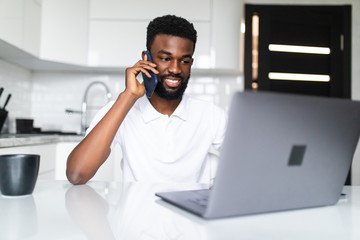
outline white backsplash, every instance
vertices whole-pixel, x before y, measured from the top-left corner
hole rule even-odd
[[[71,132],[80,132],[80,114],[66,114],[65,109],[77,110],[81,110],[81,105],[86,87],[93,81],[101,81],[108,85],[112,94],[112,99],[116,99],[118,95],[125,87],[124,74],[116,74],[52,72],[32,72],[4,61],[0,60],[0,87],[4,87],[4,91],[0,99],[0,106],[2,107],[8,94],[11,93],[12,97],[6,109],[9,111],[9,131],[14,134],[15,130],[15,118],[30,118],[34,119],[34,127],[39,127],[43,130],[57,130]],[[211,101],[223,108],[227,110],[233,91],[243,91],[243,77],[229,74],[225,75],[209,75],[203,76],[198,73],[192,75],[188,86],[187,93],[194,96]],[[106,102],[105,93],[104,88],[100,85],[96,85],[89,91],[88,100],[88,106],[103,106]],[[89,110],[88,123],[98,109]]]
[[[30,118],[32,111],[31,106],[32,93],[31,95],[32,83],[32,73],[25,69],[8,63],[0,59],[0,87],[4,87],[4,91],[0,99],[0,104],[1,108],[3,107],[6,99],[9,93],[12,95],[10,100],[6,108],[8,112],[8,127],[11,132],[15,132],[15,118]]]
[[[33,77],[32,117],[35,119],[34,125],[46,130],[59,130],[71,132],[80,132],[80,125],[81,119],[80,114],[69,114],[65,113],[65,109],[80,110],[86,88],[92,81],[103,81],[110,89],[113,101],[117,98],[118,94],[123,91],[125,87],[124,74],[97,74],[75,73],[34,72]],[[237,90],[243,91],[243,78],[240,76],[197,76],[192,76],[187,90],[187,94],[211,101],[227,110],[232,93]],[[89,93],[88,98],[88,106],[103,106],[106,102],[105,91],[102,85],[95,85]],[[93,117],[97,110],[89,110],[88,121]]]
[[[38,126],[45,130],[58,130],[72,132],[80,132],[81,114],[67,114],[65,109],[80,111],[83,98],[86,87],[93,81],[102,81],[109,87],[114,99],[115,94],[120,92],[124,87],[123,81],[121,75],[103,75],[82,73],[40,72],[35,72],[33,75],[33,99],[32,97],[33,108],[32,115],[35,120],[34,125]],[[89,93],[88,98],[88,106],[103,106],[106,102],[104,99],[105,93],[104,88],[100,85],[95,85]],[[89,112],[90,113],[89,120],[95,111],[97,110],[94,110]]]

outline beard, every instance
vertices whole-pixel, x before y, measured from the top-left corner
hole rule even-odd
[[[190,78],[190,75],[185,79],[181,77],[177,76],[177,77],[181,78],[181,82],[177,90],[173,91],[167,91],[164,86],[164,82],[167,77],[171,75],[164,75],[162,76],[161,76],[159,80],[160,80],[156,87],[154,91],[159,97],[168,101],[181,99],[187,87],[189,78]]]

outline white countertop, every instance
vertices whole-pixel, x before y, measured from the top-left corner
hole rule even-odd
[[[80,142],[83,138],[83,136],[77,135],[72,135],[42,134],[25,134],[21,135],[0,135],[0,148],[11,147],[24,146],[31,145],[46,144],[62,142]]]
[[[90,182],[85,185],[73,186],[66,181],[47,181],[39,180],[32,195],[26,197],[10,198],[0,197],[0,239],[128,239],[254,239],[327,239],[353,239],[360,240],[360,187],[345,187],[343,192],[347,195],[341,200],[334,206],[255,215],[216,220],[205,220],[170,205],[162,201],[153,194],[158,191],[201,188],[205,186],[193,185],[179,185],[173,186],[161,184],[149,184],[133,183],[123,184],[119,182]]]

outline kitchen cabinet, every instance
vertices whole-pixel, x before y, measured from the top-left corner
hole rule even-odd
[[[41,34],[41,47],[40,58],[43,59],[66,63],[81,65],[87,65],[88,37],[88,8],[89,0],[75,0],[77,1],[69,0],[42,0],[42,18],[41,23],[42,27]]]
[[[193,22],[198,32],[198,42],[194,58],[194,68],[211,68],[211,10],[211,0],[202,0],[196,1],[186,0],[177,5],[175,1],[166,1],[156,0],[152,1],[140,0],[135,1],[131,0],[115,1],[117,0],[107,0],[103,1],[97,0],[90,0],[89,33],[89,46],[88,65],[96,67],[115,67],[119,66],[124,67],[134,64],[141,58],[141,52],[146,49],[146,29],[149,21],[156,17],[168,14],[173,14],[184,17]],[[141,8],[136,8],[136,13],[133,6],[141,6]]]
[[[35,56],[39,56],[40,48],[41,9],[40,1],[9,0],[2,0],[0,3],[0,39],[1,39],[31,54]]]
[[[145,49],[146,31],[147,22],[143,21],[89,21],[89,51],[88,62],[90,66],[98,67],[101,66],[113,67],[120,66],[128,66],[136,63],[141,57],[141,51]]]
[[[240,60],[242,55],[241,53],[242,49],[240,48],[241,44],[241,32],[240,32],[242,12],[243,12],[243,1],[235,0],[212,0],[213,4],[212,25],[211,35],[212,43],[212,49],[214,52],[212,67],[216,69],[240,70]]]
[[[24,50],[33,56],[28,56],[20,53],[15,49],[9,51],[8,46],[0,41],[0,50],[4,49],[7,54],[0,52],[0,57],[13,63],[32,70],[81,71],[122,72],[140,59],[142,50],[146,49],[146,28],[150,20],[155,17],[167,14],[173,14],[184,17],[193,22],[198,32],[198,40],[195,52],[193,70],[204,69],[216,71],[238,71],[240,67],[240,22],[242,6],[241,1],[235,0],[227,0],[226,5],[220,0],[201,0],[195,1],[185,0],[180,3],[174,0],[168,1],[156,0],[152,1],[140,0],[60,0],[25,1],[21,0],[1,0],[0,5],[0,39]]]
[[[211,0],[183,0],[180,2],[176,0],[154,0],[150,1],[146,0],[90,0],[90,20],[102,19],[103,20],[125,20],[127,21],[131,20],[135,21],[142,20],[146,22],[158,16],[169,14],[181,16],[192,21],[210,21],[211,9]]]
[[[88,65],[95,67],[127,67],[140,59],[141,53],[146,47],[146,28],[150,20],[156,17],[168,14],[172,14],[184,17],[193,23],[198,32],[198,40],[194,56],[194,69],[214,69],[239,70],[240,66],[240,33],[241,1],[233,0],[228,0],[226,5],[222,0],[201,0],[197,1],[185,0],[179,4],[176,0],[168,1],[156,0],[152,1],[140,0],[90,0],[89,29],[89,46]]]
[[[81,65],[87,65],[88,45],[88,0],[79,0],[75,1],[69,0],[32,0],[0,0],[0,38],[10,44],[32,55],[37,58],[59,62]],[[15,58],[18,56],[10,56],[10,58]],[[34,61],[31,57],[28,61]]]
[[[41,22],[41,8],[40,1],[27,1],[23,1],[24,6],[23,11],[23,43],[22,48],[26,51],[35,56],[39,56],[40,52],[40,44]]]
[[[0,154],[39,154],[40,156],[40,166],[38,179],[46,179],[53,180],[55,176],[55,168],[56,148],[56,144],[43,144],[41,145],[22,146],[14,147],[0,148]]]
[[[22,47],[22,36],[23,20],[22,9],[23,7],[22,0],[8,0],[0,2],[0,37],[4,40],[20,48]]]
[[[115,67],[119,66],[126,67],[136,63],[141,57],[141,52],[146,49],[146,28],[148,24],[148,21],[90,21],[89,30],[89,65],[95,67]],[[210,39],[211,31],[211,27],[210,23],[202,22],[194,23],[199,35],[194,58],[194,68],[211,68],[211,51],[210,53],[211,43]]]
[[[121,148],[117,145],[111,153],[109,157],[103,165],[99,169],[95,175],[90,181],[122,181],[122,176],[121,163],[122,155]],[[66,172],[66,162],[68,156],[78,143],[72,142],[64,142],[56,144],[56,152],[55,175],[55,180],[67,180],[65,170]]]
[[[89,51],[88,62],[90,66],[104,67],[108,66],[113,67],[127,67],[131,64],[136,62],[140,57],[141,51],[145,49],[146,33],[146,27],[153,18],[167,14],[173,14],[184,17],[194,23],[194,25],[198,32],[198,40],[194,57],[193,69],[208,69],[238,71],[240,68],[240,33],[241,15],[243,7],[242,1],[234,0],[227,0],[225,4],[223,0],[185,0],[180,2],[173,0],[168,1],[158,0],[151,1],[143,0],[90,0],[89,21]]]
[[[6,147],[0,148],[0,154],[38,154],[41,156],[40,160],[39,179],[56,180],[67,180],[65,170],[66,172],[66,167],[67,157],[76,146],[79,142],[60,142],[56,143],[44,144],[24,146]],[[121,165],[120,164],[122,157],[120,146],[116,146],[106,162],[103,164],[95,175],[91,180],[96,181],[100,180],[103,181],[121,181],[122,177]]]

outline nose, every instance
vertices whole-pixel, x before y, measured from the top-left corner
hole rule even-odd
[[[181,69],[179,63],[180,62],[173,60],[175,61],[171,61],[170,63],[170,67],[169,65],[168,71],[173,74],[179,74],[181,73]]]

